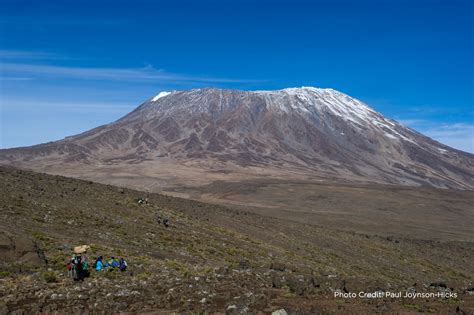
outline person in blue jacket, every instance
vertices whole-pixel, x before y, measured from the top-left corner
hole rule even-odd
[[[96,261],[95,263],[95,267],[96,271],[98,271],[102,270],[104,266],[103,265],[102,256],[99,256]]]

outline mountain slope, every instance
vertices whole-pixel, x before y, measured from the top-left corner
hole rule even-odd
[[[67,178],[0,167],[0,314],[79,313],[188,314],[192,313],[227,314],[268,314],[282,308],[289,314],[379,313],[398,314],[414,314],[422,310],[439,314],[464,313],[471,314],[474,309],[473,276],[474,243],[466,241],[439,241],[377,236],[337,230],[263,216],[213,205]],[[65,262],[73,247],[82,244],[90,244],[89,258],[92,262],[97,255],[123,257],[128,261],[128,272],[91,272],[91,277],[82,282],[75,282],[68,278]],[[380,291],[392,292],[457,293],[457,298],[422,298],[334,299],[334,292],[371,292]],[[463,191],[456,197],[467,201],[472,199],[472,192]],[[157,215],[170,220],[169,228],[157,222]],[[136,199],[146,197],[150,200],[146,205],[139,205]]]
[[[157,177],[163,169],[177,168],[187,173],[205,174],[210,171],[256,176],[257,171],[263,176],[294,177],[322,180],[338,180],[409,185],[427,185],[444,188],[474,189],[474,155],[450,148],[384,117],[363,103],[336,90],[305,87],[271,91],[250,91],[207,89],[199,89],[184,91],[162,92],[116,122],[55,142],[24,148],[0,150],[0,163],[66,175],[79,176],[72,169],[83,168],[103,175],[122,172],[124,177],[143,176]],[[171,181],[171,175],[166,173],[167,182]]]

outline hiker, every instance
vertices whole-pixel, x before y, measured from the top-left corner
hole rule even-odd
[[[68,271],[68,277],[72,278],[74,277],[73,262],[73,257],[70,257],[70,258],[67,263],[66,267]]]
[[[104,266],[102,259],[102,256],[98,256],[98,257],[95,262],[95,270],[98,271],[102,270]]]
[[[111,270],[119,267],[119,262],[112,256],[107,262],[105,267],[106,267],[107,270],[111,271]]]
[[[88,257],[86,253],[91,246],[87,245],[74,246],[74,253],[68,265],[68,274],[73,277],[74,281],[83,281],[85,277],[89,276],[89,267]]]
[[[161,216],[158,214],[157,215],[156,219],[158,224],[161,224],[162,220]]]
[[[140,197],[138,200],[139,205],[140,204],[144,204],[147,205],[148,203],[148,198],[144,198]]]
[[[169,227],[169,220],[168,219],[164,219],[163,222],[163,223],[165,227]]]
[[[83,281],[85,277],[89,277],[90,274],[89,269],[89,263],[86,255],[82,256],[78,255],[79,256],[75,256],[74,263],[73,261],[75,271],[75,275],[74,280],[77,281]]]
[[[120,266],[120,264],[118,260],[113,258],[112,256],[112,265],[111,263],[112,268],[119,268]]]
[[[73,262],[73,266],[74,274],[73,272],[74,280],[76,281],[83,280],[82,275],[83,277],[82,261],[82,257],[79,255],[74,255]]]
[[[87,257],[85,257],[82,262],[82,268],[81,281],[85,280],[83,279],[90,276],[89,268],[90,266]]]
[[[125,258],[120,258],[120,263],[119,261],[120,265],[120,271],[124,272],[126,269],[128,265],[127,262],[123,259]]]
[[[110,259],[106,261],[105,266],[106,270],[109,270],[107,269],[112,268],[113,257],[110,258]]]

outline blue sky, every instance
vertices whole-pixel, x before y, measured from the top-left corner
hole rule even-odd
[[[470,152],[474,152],[474,108],[473,21],[474,1],[467,0],[317,1],[161,1],[41,1],[1,0],[0,5],[0,148],[30,145],[59,139],[117,119],[162,90],[213,87],[248,89],[276,89],[301,86],[331,87],[363,100],[378,111],[446,144]]]

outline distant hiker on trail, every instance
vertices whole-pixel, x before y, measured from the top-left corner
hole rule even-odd
[[[119,260],[120,266],[120,271],[123,271],[121,272],[125,271],[128,265],[126,261],[125,262],[124,258],[120,258],[120,262]]]
[[[165,227],[169,227],[170,224],[168,219],[164,219],[163,222],[163,223]]]
[[[147,205],[148,203],[148,198],[144,198],[140,197],[138,200],[139,205],[140,204],[144,204]]]
[[[160,215],[158,214],[157,213],[156,219],[158,224],[161,224],[162,223],[162,219]]]

